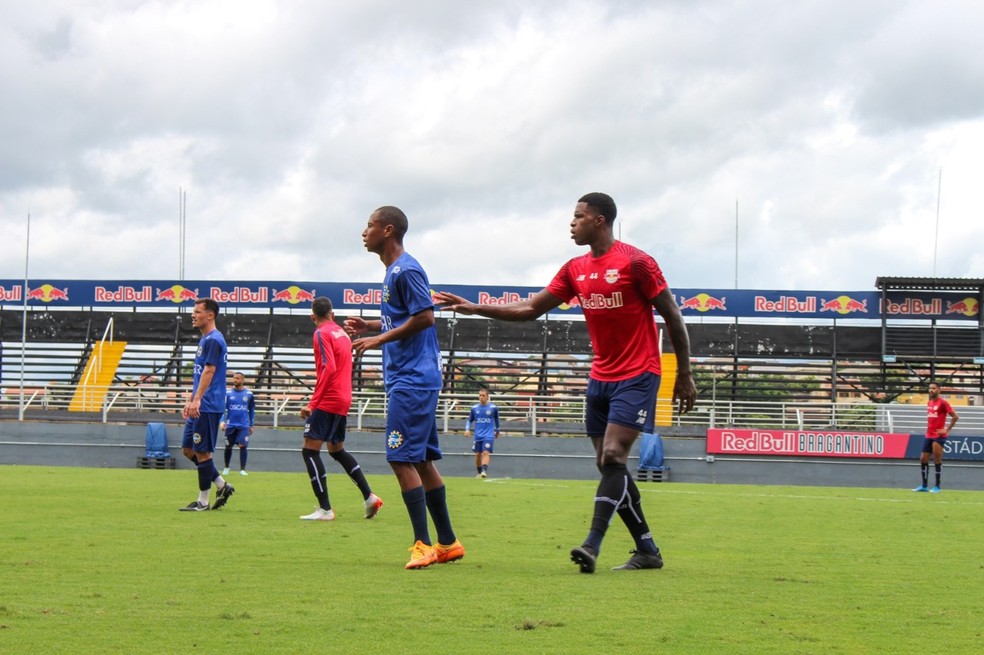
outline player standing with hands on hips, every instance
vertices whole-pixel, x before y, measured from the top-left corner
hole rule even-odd
[[[470,436],[471,432],[474,432],[473,452],[475,453],[475,461],[478,478],[486,478],[491,455],[494,449],[494,440],[499,437],[499,416],[497,406],[489,401],[489,390],[483,387],[479,392],[479,402],[471,407],[465,428],[465,437]]]
[[[465,314],[510,321],[529,321],[577,297],[583,310],[594,354],[586,396],[586,433],[592,440],[601,477],[596,494],[590,530],[582,545],[571,550],[571,559],[583,573],[594,573],[603,538],[616,511],[637,544],[629,560],[615,570],[660,569],[664,563],[642,511],[640,493],[627,467],[628,453],[641,431],[653,432],[654,410],[661,372],[658,332],[653,319],[653,307],[663,317],[679,366],[673,394],[682,413],[693,408],[697,393],[690,366],[689,338],[680,311],[657,263],[646,252],[614,239],[613,226],[617,211],[612,197],[602,193],[590,193],[578,199],[570,226],[571,237],[578,246],[588,246],[590,251],[565,263],[548,287],[528,299],[502,305],[475,304],[451,293],[439,292],[434,296],[441,306]]]
[[[957,422],[959,417],[957,413],[948,402],[940,396],[941,389],[938,383],[932,381],[928,388],[927,421],[927,429],[920,459],[921,485],[912,491],[938,493],[940,490],[944,445],[949,433]],[[928,469],[929,457],[932,452],[935,468],[935,484],[933,488],[928,488]],[[948,415],[950,419],[949,426],[946,426]]]
[[[362,236],[366,250],[378,255],[386,269],[382,290],[380,319],[368,321],[358,316],[345,320],[345,328],[354,338],[353,349],[358,357],[368,349],[382,348],[384,381],[388,402],[386,425],[387,460],[397,478],[410,519],[415,542],[410,548],[411,558],[404,568],[415,569],[462,559],[465,553],[452,528],[447,504],[445,484],[435,464],[442,456],[437,433],[436,412],[439,393],[443,385],[440,353],[435,326],[434,307],[427,275],[415,258],[404,251],[403,239],[408,229],[408,220],[403,210],[387,205],[372,212]],[[439,542],[432,544],[428,528],[428,512],[435,526]]]
[[[244,476],[248,475],[246,471],[249,437],[253,434],[255,421],[255,400],[252,391],[245,387],[245,379],[243,373],[236,371],[233,375],[233,388],[226,391],[226,399],[225,412],[219,425],[220,429],[225,431],[226,443],[224,454],[224,468],[221,475],[225,476],[229,474],[232,455],[234,444],[239,446],[240,475]]]

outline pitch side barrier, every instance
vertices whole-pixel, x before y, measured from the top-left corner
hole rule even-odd
[[[864,447],[880,456],[846,457],[827,442],[832,433],[814,432],[814,447],[824,453],[799,451],[777,452],[774,446],[755,453],[747,442],[737,453],[709,452],[710,435],[663,435],[664,463],[673,472],[666,482],[639,482],[643,493],[669,491],[678,483],[704,483],[898,488],[901,500],[916,498],[907,491],[919,483],[918,453],[914,450],[921,441],[920,435],[897,435],[881,442],[886,449],[897,448],[892,457],[869,440]],[[146,453],[146,423],[115,424],[0,420],[0,465],[66,466],[135,468]],[[497,440],[489,482],[508,484],[528,479],[597,479],[594,451],[588,438],[504,436]],[[300,473],[297,462],[303,428],[290,429],[257,428],[251,438],[250,469],[255,476],[270,472]],[[944,492],[984,489],[981,437],[953,437],[944,466]],[[385,458],[385,435],[382,429],[350,432],[345,447],[356,455],[367,474],[392,475]],[[440,468],[446,477],[474,478],[473,440],[458,433],[440,436],[444,457]],[[192,465],[180,455],[181,422],[166,422],[164,428],[174,468],[192,470]],[[639,462],[637,445],[628,464],[635,471]],[[762,447],[761,436],[746,438]],[[773,441],[787,443],[781,433]],[[724,445],[734,449],[735,444],[724,440]],[[465,483],[483,484],[479,481],[461,480]],[[148,476],[168,473],[150,472]]]

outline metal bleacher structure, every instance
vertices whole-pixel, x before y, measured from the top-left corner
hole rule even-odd
[[[834,319],[809,322],[690,318],[688,322],[694,370],[700,396],[696,410],[687,415],[666,414],[661,431],[697,434],[709,427],[741,427],[860,430],[921,431],[925,424],[924,395],[929,379],[938,379],[961,410],[961,427],[984,432],[984,329],[981,321],[959,324],[933,321],[855,321]],[[190,369],[198,337],[186,309],[114,311],[95,309],[0,310],[1,413],[8,420],[22,411],[29,418],[81,421],[176,421],[191,381]],[[579,434],[583,428],[583,398],[590,361],[590,342],[582,319],[569,317],[522,323],[504,323],[439,312],[437,328],[445,359],[445,387],[441,398],[439,424],[444,430],[461,429],[479,386],[490,386],[500,410],[506,433],[534,435]],[[224,310],[217,322],[229,345],[229,371],[242,371],[257,400],[258,424],[275,427],[300,424],[299,413],[314,385],[311,345],[312,324],[306,309]],[[368,352],[354,367],[355,399],[349,425],[356,429],[378,429],[386,416],[378,352]],[[918,284],[909,278],[878,278],[882,291]],[[982,281],[974,280],[972,290],[980,295]],[[28,317],[22,349],[22,316]],[[23,380],[25,407],[19,395]]]

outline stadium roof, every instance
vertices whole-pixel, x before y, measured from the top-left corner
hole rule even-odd
[[[978,278],[947,278],[925,277],[885,277],[879,276],[874,283],[879,290],[919,290],[942,291],[975,291],[979,293],[984,292],[984,279]]]

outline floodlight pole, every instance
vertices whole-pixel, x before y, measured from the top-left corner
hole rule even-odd
[[[24,389],[25,381],[27,318],[27,304],[29,289],[29,255],[30,233],[30,212],[28,212],[27,217],[26,243],[25,250],[25,266],[23,296],[22,325],[21,360],[20,375],[20,388],[18,414],[18,420],[23,422],[25,411]]]

